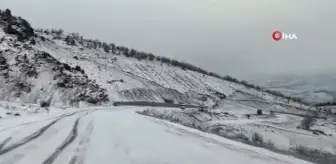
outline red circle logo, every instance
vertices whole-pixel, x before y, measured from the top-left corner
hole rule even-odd
[[[279,31],[274,31],[272,34],[272,38],[274,41],[278,41],[282,39],[282,33]]]

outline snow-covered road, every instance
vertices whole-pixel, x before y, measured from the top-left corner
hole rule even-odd
[[[308,164],[308,162],[291,157],[274,153],[264,149],[254,147],[222,138],[211,134],[205,133],[179,125],[164,121],[140,115],[135,113],[136,109],[125,107],[112,108],[85,109],[40,116],[23,116],[4,120],[0,120],[0,164],[106,164],[110,163],[123,164],[209,164],[221,164],[226,163],[231,164]]]

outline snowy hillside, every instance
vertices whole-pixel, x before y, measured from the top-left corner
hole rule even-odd
[[[53,36],[44,35],[44,37],[51,40],[43,41],[38,38],[35,48],[41,51],[47,52],[61,62],[67,63],[73,67],[78,66],[84,70],[90,79],[95,79],[96,84],[107,90],[110,101],[127,100],[146,100],[163,102],[166,99],[173,99],[176,103],[201,104],[212,105],[219,101],[221,93],[233,99],[239,99],[244,97],[237,97],[237,92],[250,95],[250,97],[244,99],[251,99],[251,97],[256,97],[265,101],[273,103],[284,103],[298,107],[308,108],[307,106],[264,92],[239,84],[191,71],[182,69],[177,67],[156,61],[139,60],[121,55],[117,55],[112,53],[107,53],[100,49],[90,49],[80,45],[74,46],[68,45],[62,40],[52,40]]]
[[[9,33],[7,29],[8,24],[8,20],[1,26],[0,33],[1,42],[0,47],[2,66],[1,99],[6,100],[18,100],[22,102],[33,103],[37,103],[41,101],[49,101],[52,105],[56,105],[105,104],[110,104],[114,101],[127,100],[145,100],[163,102],[168,99],[178,103],[196,104],[212,106],[218,104],[224,96],[233,99],[252,99],[256,98],[269,103],[277,103],[289,105],[299,108],[308,108],[307,106],[281,97],[236,83],[175,66],[173,61],[169,64],[162,62],[164,58],[160,61],[153,59],[149,60],[144,58],[135,58],[127,57],[133,52],[138,55],[142,55],[140,52],[126,51],[124,47],[118,47],[108,50],[102,45],[106,44],[99,41],[91,41],[74,34],[66,35],[57,31],[39,30],[35,30],[33,35],[22,40],[18,32]],[[2,16],[14,22],[12,26],[25,28],[26,24],[19,23],[21,19],[14,17],[9,13],[4,12]]]

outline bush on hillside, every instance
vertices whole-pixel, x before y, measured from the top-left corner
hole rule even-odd
[[[322,150],[318,149],[310,148],[306,146],[299,145],[297,146],[290,149],[292,149],[298,154],[304,156],[304,157],[308,157],[310,159],[315,159],[313,160],[317,163],[331,164],[335,164],[336,162],[336,156],[328,152],[326,152]]]
[[[271,149],[275,147],[275,144],[270,140],[266,142],[265,145],[267,148],[271,148]]]
[[[68,45],[75,46],[76,44],[75,40],[71,37],[69,36],[68,35],[65,39],[66,44]]]
[[[262,136],[258,133],[253,133],[252,138],[252,142],[257,145],[263,145],[264,141]]]
[[[239,133],[235,136],[236,138],[236,139],[241,141],[245,143],[249,143],[250,141],[248,137],[244,134],[243,133]]]
[[[35,45],[36,45],[36,43],[35,39],[31,39],[30,42],[30,44]]]
[[[305,130],[310,130],[311,126],[313,126],[315,124],[316,120],[317,119],[312,118],[314,117],[307,116],[305,117],[304,118],[301,122],[300,124],[300,128],[301,128]]]
[[[34,30],[28,22],[20,17],[18,17],[12,16],[11,11],[8,9],[7,8],[4,12],[0,11],[0,21],[4,21],[5,23],[4,32],[8,34],[16,35],[19,41],[25,41],[29,39],[30,37],[34,36]]]
[[[152,61],[156,58],[155,57],[153,54],[149,54],[148,57],[149,60]]]
[[[63,63],[63,68],[68,71],[71,71],[71,66],[67,63]]]
[[[62,35],[64,31],[63,29],[53,29],[51,30],[53,34],[54,33],[57,35]]]
[[[64,30],[62,29],[51,29],[51,33],[55,34],[54,35],[54,39],[61,39],[64,32]]]
[[[45,107],[49,107],[50,106],[50,102],[43,100],[41,100],[40,103],[40,107],[45,108]]]

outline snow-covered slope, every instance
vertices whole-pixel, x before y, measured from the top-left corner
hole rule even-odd
[[[307,106],[251,88],[246,87],[240,84],[235,83],[183,69],[155,61],[140,61],[136,59],[104,52],[103,50],[93,50],[80,46],[70,46],[59,39],[54,41],[38,41],[35,48],[41,51],[45,51],[60,61],[68,63],[74,67],[79,66],[84,69],[90,79],[95,79],[97,84],[106,89],[111,101],[124,100],[139,100],[162,101],[165,99],[171,99],[177,102],[181,102],[193,104],[199,104],[203,103],[212,104],[221,99],[214,93],[219,92],[233,99],[250,99],[253,97],[272,103],[283,103],[298,107],[308,108]],[[243,98],[238,96],[238,92],[244,94]],[[201,101],[205,96],[205,100]]]
[[[47,101],[54,105],[78,105],[82,102],[94,104],[110,104],[114,101],[127,100],[141,100],[163,102],[166,100],[172,100],[176,103],[183,103],[199,105],[218,106],[224,95],[230,99],[239,100],[251,100],[258,99],[267,103],[284,104],[299,108],[308,108],[308,106],[279,97],[254,88],[250,88],[238,83],[228,81],[199,73],[154,60],[142,60],[128,57],[119,50],[106,52],[103,47],[95,47],[89,46],[93,42],[89,42],[85,39],[71,35],[56,34],[58,32],[46,32],[42,30],[36,30],[33,36],[24,40],[20,40],[16,33],[12,34],[8,34],[5,29],[6,25],[0,28],[0,49],[3,68],[2,70],[0,98],[8,100],[17,100],[29,103],[37,103],[43,101]],[[23,26],[19,22],[15,26]],[[15,20],[19,18],[12,17]]]

